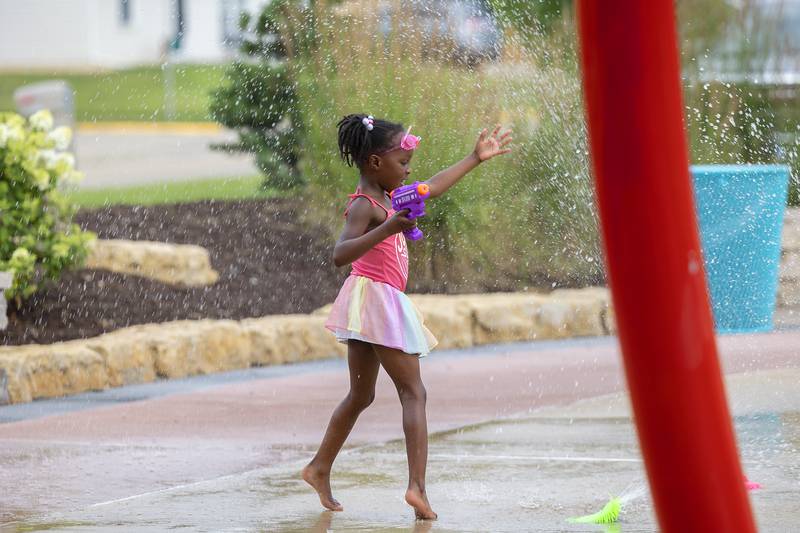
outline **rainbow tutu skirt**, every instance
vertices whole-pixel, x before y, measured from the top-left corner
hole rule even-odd
[[[339,341],[345,343],[351,339],[398,349],[411,355],[426,356],[437,344],[435,337],[423,324],[422,315],[406,294],[390,285],[361,276],[351,275],[345,281],[335,301],[325,326],[334,333]]]

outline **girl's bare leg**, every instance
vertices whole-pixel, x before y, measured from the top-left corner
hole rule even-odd
[[[419,359],[396,349],[373,345],[382,365],[395,384],[402,405],[403,417],[403,428],[405,435],[409,473],[409,483],[405,498],[408,504],[412,506],[418,519],[433,519],[438,518],[428,502],[425,485],[428,445],[426,411],[426,392],[420,376]]]
[[[341,511],[343,506],[333,497],[330,485],[330,473],[332,465],[342,446],[353,427],[360,413],[372,403],[375,393],[375,385],[379,367],[379,363],[371,344],[350,340],[348,344],[348,362],[350,377],[350,391],[334,411],[330,420],[327,430],[317,453],[310,463],[302,470],[302,478],[313,487],[319,495],[320,501],[325,508],[335,511]]]

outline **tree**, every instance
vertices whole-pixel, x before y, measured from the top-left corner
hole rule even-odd
[[[286,190],[303,185],[303,179],[297,167],[299,146],[302,129],[300,116],[296,108],[295,87],[285,63],[286,49],[283,37],[285,26],[281,12],[291,0],[274,0],[265,6],[256,18],[244,13],[239,23],[245,37],[240,47],[241,58],[233,62],[227,71],[225,85],[212,93],[210,112],[214,119],[229,128],[237,130],[240,142],[233,144],[217,145],[215,148],[254,153],[258,167],[265,176],[264,187]]]

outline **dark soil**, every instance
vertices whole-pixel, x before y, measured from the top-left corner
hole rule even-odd
[[[304,224],[304,203],[285,198],[264,200],[212,201],[152,206],[115,206],[79,212],[74,220],[83,228],[93,231],[102,239],[125,239],[201,245],[209,251],[212,266],[221,276],[213,286],[198,288],[180,288],[141,277],[87,269],[65,272],[57,283],[51,282],[17,309],[9,301],[8,328],[0,333],[0,345],[39,344],[89,337],[133,325],[187,319],[238,319],[288,313],[306,313],[333,301],[349,268],[337,270],[332,263],[333,239],[326,228]],[[508,273],[494,271],[489,275],[473,272],[473,279],[455,282],[447,277],[434,283],[423,275],[416,276],[409,287],[411,292],[440,292],[444,293],[506,291],[537,287],[548,290],[554,287],[576,287],[602,283],[602,279],[559,279],[546,272],[534,272],[519,280],[512,270]]]
[[[9,308],[9,324],[6,331],[0,331],[0,344],[7,345],[53,342],[94,336],[131,325],[185,319],[238,319],[282,313],[307,313],[335,299],[346,270],[336,270],[331,261],[332,241],[323,227],[305,228],[300,222],[300,204],[290,199],[212,201],[154,206],[116,206],[79,212],[75,220],[81,227],[96,232],[99,238],[159,241],[180,244],[196,244],[208,249],[213,267],[221,276],[214,286],[199,288],[178,288],[140,277],[85,269],[64,273],[59,282],[51,284],[24,303],[20,309]]]

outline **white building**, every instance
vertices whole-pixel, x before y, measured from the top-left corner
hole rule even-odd
[[[125,67],[163,62],[171,43],[182,28],[179,47],[170,53],[175,61],[197,63],[218,62],[230,58],[236,50],[239,40],[238,22],[241,11],[246,10],[255,13],[266,0],[0,0],[0,70],[39,69],[84,70]]]

